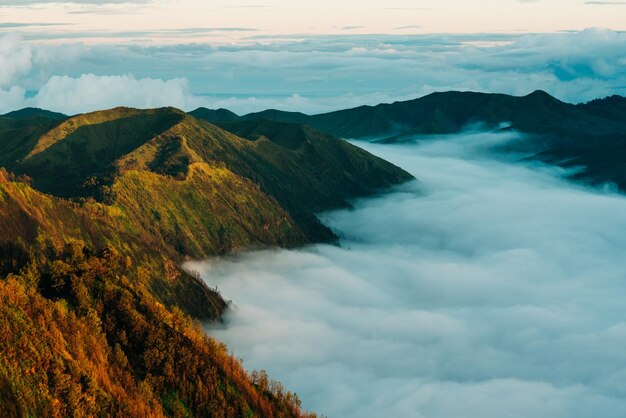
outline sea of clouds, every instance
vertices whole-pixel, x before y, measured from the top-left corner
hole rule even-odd
[[[138,107],[175,106],[187,111],[202,106],[213,108],[223,107],[242,113],[272,108],[315,113],[369,104],[416,98],[434,91],[467,90],[524,95],[541,88],[565,101],[579,102],[615,94],[626,94],[626,33],[597,28],[576,32],[545,34],[409,35],[335,35],[275,37],[250,36],[233,45],[214,45],[203,43],[144,46],[126,40],[114,43],[116,35],[129,37],[129,33],[107,34],[114,40],[106,45],[90,45],[78,41],[103,34],[61,30],[52,25],[44,31],[25,28],[4,28],[12,33],[0,34],[0,114],[30,105],[71,114],[122,105]],[[177,33],[167,32],[164,36],[176,38]],[[144,37],[155,36],[145,32]]]
[[[410,171],[419,179],[381,197],[356,201],[353,209],[323,214],[321,218],[341,236],[341,246],[319,245],[304,249],[252,252],[229,258],[189,263],[186,267],[200,271],[208,284],[217,287],[234,305],[225,326],[206,325],[211,335],[226,342],[248,369],[264,369],[300,395],[305,407],[332,417],[491,417],[550,418],[622,417],[626,407],[626,311],[626,198],[610,189],[591,189],[568,182],[562,169],[517,161],[513,156],[497,156],[488,150],[493,144],[521,139],[514,134],[475,133],[394,145],[358,144]]]

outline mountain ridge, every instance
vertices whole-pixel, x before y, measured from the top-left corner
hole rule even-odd
[[[219,321],[229,305],[216,290],[206,286],[198,274],[181,269],[182,261],[261,247],[294,247],[316,242],[332,242],[336,236],[315,217],[316,211],[349,205],[349,201],[413,179],[407,172],[346,142],[312,129],[269,123],[251,128],[263,138],[245,138],[173,108],[141,110],[122,107],[57,119],[40,111],[25,111],[15,117],[0,117],[0,344],[0,405],[12,407],[2,411],[19,416],[215,416],[312,417],[302,410],[298,397],[267,377],[265,371],[248,373],[224,345],[207,336],[196,320]]]
[[[516,146],[536,159],[566,167],[584,167],[573,177],[586,182],[594,183],[614,182],[622,191],[626,191],[626,174],[620,168],[626,161],[623,157],[626,149],[626,98],[615,95],[578,104],[572,104],[560,101],[541,89],[524,96],[473,92],[436,92],[416,99],[372,106],[363,106],[315,115],[298,116],[301,122],[334,136],[392,143],[423,135],[445,135],[459,133],[474,125],[486,130],[498,131],[505,125],[510,129],[526,135]],[[291,112],[272,111],[264,115],[276,121],[288,121],[294,117]],[[256,113],[241,116],[240,121],[258,117]]]
[[[413,178],[408,173],[345,142],[309,129],[302,130],[298,145],[294,147],[277,138],[276,124],[265,133],[275,141],[259,142],[243,138],[171,107],[145,110],[120,107],[78,115],[52,123],[45,123],[21,143],[19,158],[4,158],[4,167],[27,181],[35,191],[53,195],[58,200],[48,200],[45,205],[66,205],[64,211],[71,211],[62,199],[68,199],[104,212],[110,227],[105,235],[121,242],[116,232],[135,231],[154,249],[178,261],[183,257],[206,257],[256,245],[293,246],[313,242],[334,240],[334,234],[315,217],[315,212],[347,205],[350,198],[366,195]],[[29,129],[22,120],[11,125],[11,132]],[[360,163],[345,166],[348,155]],[[96,247],[100,245],[91,237],[80,236]],[[139,250],[125,249],[135,256]]]

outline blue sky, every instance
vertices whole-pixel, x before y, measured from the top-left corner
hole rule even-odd
[[[614,94],[626,94],[626,34],[622,32],[626,7],[622,2],[484,0],[477,2],[451,0],[437,1],[392,1],[348,2],[310,1],[212,2],[180,0],[102,2],[95,0],[58,3],[29,0],[4,0],[0,9],[0,113],[28,105],[75,113],[119,105],[142,107],[173,105],[188,110],[198,106],[225,107],[241,113],[272,107],[313,113],[360,105],[407,99],[442,90],[474,90],[522,95],[541,88],[565,101],[578,102]]]

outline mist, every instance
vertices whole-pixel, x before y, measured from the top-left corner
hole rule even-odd
[[[515,134],[473,133],[449,137],[421,139],[398,145],[355,143],[409,171],[419,179],[379,197],[354,201],[354,208],[319,215],[341,238],[341,246],[318,245],[298,250],[269,250],[186,264],[234,303],[224,326],[206,325],[209,333],[227,344],[248,369],[263,369],[301,396],[304,408],[333,417],[619,417],[626,411],[626,199],[609,186],[593,189],[569,182],[563,169],[519,161],[519,156],[497,154],[492,148],[508,141],[525,140]]]

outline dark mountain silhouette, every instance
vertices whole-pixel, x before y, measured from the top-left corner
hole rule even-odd
[[[10,112],[0,116],[0,118],[4,117],[9,118],[20,120],[35,117],[44,117],[49,119],[58,120],[62,120],[67,118],[68,116],[64,114],[60,113],[37,108],[28,107],[18,110]]]
[[[626,162],[626,98],[613,96],[581,104],[571,104],[563,102],[542,91],[536,91],[526,96],[520,97],[506,95],[468,92],[452,92],[434,93],[415,100],[361,107],[311,116],[273,110],[241,116],[239,120],[244,121],[261,117],[275,121],[284,122],[297,121],[338,137],[361,139],[373,139],[385,142],[397,142],[416,135],[441,135],[457,133],[470,128],[491,130],[512,129],[529,135],[524,142],[517,145],[526,151],[533,153],[536,158],[565,166],[580,166],[586,169],[576,177],[593,182],[614,181],[622,190],[626,190],[626,174],[623,169]],[[198,110],[191,113],[199,114]],[[224,121],[212,120],[219,123]]]

